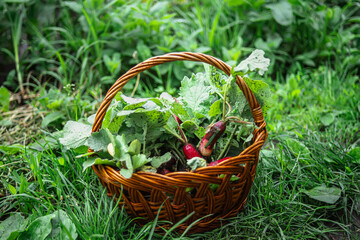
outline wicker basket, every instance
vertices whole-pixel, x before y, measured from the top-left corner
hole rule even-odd
[[[135,221],[142,226],[150,221],[154,220],[158,213],[160,206],[159,221],[164,220],[175,223],[194,212],[191,216],[175,230],[179,232],[184,232],[188,226],[198,219],[203,218],[194,224],[188,233],[193,233],[209,231],[220,226],[225,218],[234,217],[243,207],[255,176],[256,168],[259,157],[259,152],[267,137],[266,125],[261,108],[252,92],[241,77],[237,77],[236,82],[244,94],[251,109],[255,123],[259,127],[253,131],[253,143],[237,156],[221,163],[216,166],[199,168],[195,172],[175,172],[164,175],[146,172],[137,172],[129,179],[124,178],[119,172],[109,166],[101,165],[94,165],[93,169],[99,178],[103,186],[107,188],[108,196],[117,198],[121,197],[120,206],[124,205],[127,212],[130,216],[136,217]],[[199,53],[178,52],[150,58],[132,68],[117,80],[107,93],[97,112],[92,132],[99,131],[106,112],[112,100],[118,91],[132,78],[143,71],[157,65],[169,62],[184,60],[202,62],[212,65],[229,75],[231,67],[222,61],[211,56]],[[196,189],[196,194],[192,196],[185,191],[189,187]],[[209,184],[220,184],[215,192],[210,189]],[[230,178],[234,174],[239,177],[239,181],[231,182]],[[173,225],[169,224],[161,227],[169,228]],[[226,177],[220,178],[220,174],[224,174]]]

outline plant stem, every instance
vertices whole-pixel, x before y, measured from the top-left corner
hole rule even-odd
[[[216,160],[222,159],[225,154],[226,150],[228,149],[232,139],[233,139],[233,138],[238,127],[238,125],[236,125],[229,138],[228,139],[228,140],[224,148],[218,157],[218,159]]]
[[[182,137],[173,131],[166,125],[162,127],[166,130],[166,131],[174,136],[180,141],[184,144],[186,144],[186,143],[182,138]]]

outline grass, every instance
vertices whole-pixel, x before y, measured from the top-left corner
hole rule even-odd
[[[359,148],[360,123],[359,68],[359,4],[355,1],[340,1],[323,3],[316,1],[299,2],[291,1],[292,17],[281,22],[270,8],[273,1],[255,1],[247,4],[240,1],[172,1],[168,3],[156,1],[50,1],[46,4],[33,0],[1,3],[0,27],[1,63],[1,81],[12,93],[12,101],[1,95],[0,131],[1,135],[0,158],[0,222],[4,221],[18,211],[30,222],[62,209],[74,225],[79,239],[163,239],[151,230],[160,222],[154,221],[143,227],[136,226],[122,208],[118,208],[113,200],[107,196],[94,173],[88,169],[83,172],[81,159],[75,158],[76,152],[64,149],[58,141],[59,135],[50,133],[61,129],[66,121],[87,117],[95,112],[106,91],[115,79],[135,64],[151,56],[173,51],[193,51],[211,54],[232,64],[240,60],[255,48],[264,49],[272,64],[265,80],[274,90],[274,104],[266,116],[269,138],[261,154],[256,177],[244,211],[220,228],[208,233],[180,236],[171,231],[165,239],[360,239],[360,169],[358,156],[349,154],[350,150]],[[161,91],[176,92],[182,77],[198,70],[200,65],[188,62],[164,65],[143,73],[135,95],[144,97],[158,95]],[[332,204],[310,198],[307,191],[322,185],[340,190],[340,198]],[[123,90],[130,95],[136,82],[134,78]],[[2,107],[10,103],[10,112]],[[324,193],[330,199],[331,193]]]

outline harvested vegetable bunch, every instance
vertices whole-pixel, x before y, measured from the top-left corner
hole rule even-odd
[[[241,75],[254,93],[265,112],[270,105],[270,90],[267,84],[262,81],[249,79],[257,70],[261,75],[266,71],[270,61],[264,57],[264,52],[256,49],[250,56],[233,69],[230,77],[220,73],[208,65],[204,65],[206,71],[186,77],[182,80],[179,94],[176,98],[165,92],[156,98],[130,98],[121,93],[117,94],[114,101],[107,111],[100,131],[92,134],[90,132],[93,117],[86,121],[78,122],[71,121],[66,124],[60,142],[68,148],[72,148],[81,153],[84,146],[89,147],[96,153],[87,153],[79,156],[90,156],[83,165],[85,169],[95,164],[106,164],[118,169],[123,177],[130,178],[135,171],[148,171],[161,174],[165,174],[176,171],[196,171],[198,167],[214,166],[238,154],[252,142],[252,133],[255,128],[250,110],[243,94],[235,82],[235,75]],[[195,149],[198,144],[199,151]]]

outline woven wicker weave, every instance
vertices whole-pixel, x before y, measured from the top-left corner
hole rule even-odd
[[[253,131],[253,143],[237,156],[222,162],[216,166],[199,168],[195,172],[175,172],[164,175],[146,172],[137,172],[129,179],[122,177],[119,172],[111,167],[103,165],[94,165],[93,169],[108,192],[108,196],[117,198],[121,197],[120,206],[124,205],[128,214],[136,218],[136,222],[142,225],[156,218],[160,206],[159,221],[166,220],[175,223],[192,213],[195,212],[189,219],[180,225],[176,230],[181,233],[192,223],[198,219],[207,216],[194,224],[188,233],[205,232],[220,226],[224,218],[234,217],[243,207],[255,176],[256,168],[258,162],[259,152],[267,137],[266,125],[261,108],[252,92],[241,77],[237,77],[237,84],[244,94],[252,111],[253,117],[258,128]],[[211,56],[199,53],[178,52],[150,58],[132,68],[117,80],[107,93],[97,112],[92,132],[99,131],[106,112],[112,100],[118,91],[132,78],[143,71],[157,65],[169,62],[184,60],[202,62],[212,65],[229,75],[231,67],[222,61]],[[187,187],[195,188],[196,194],[192,196],[185,191]],[[210,189],[209,184],[220,184],[215,192]],[[230,177],[235,174],[241,179],[230,183]],[[224,173],[225,177],[219,178],[220,174]],[[161,227],[170,228],[170,224]]]

